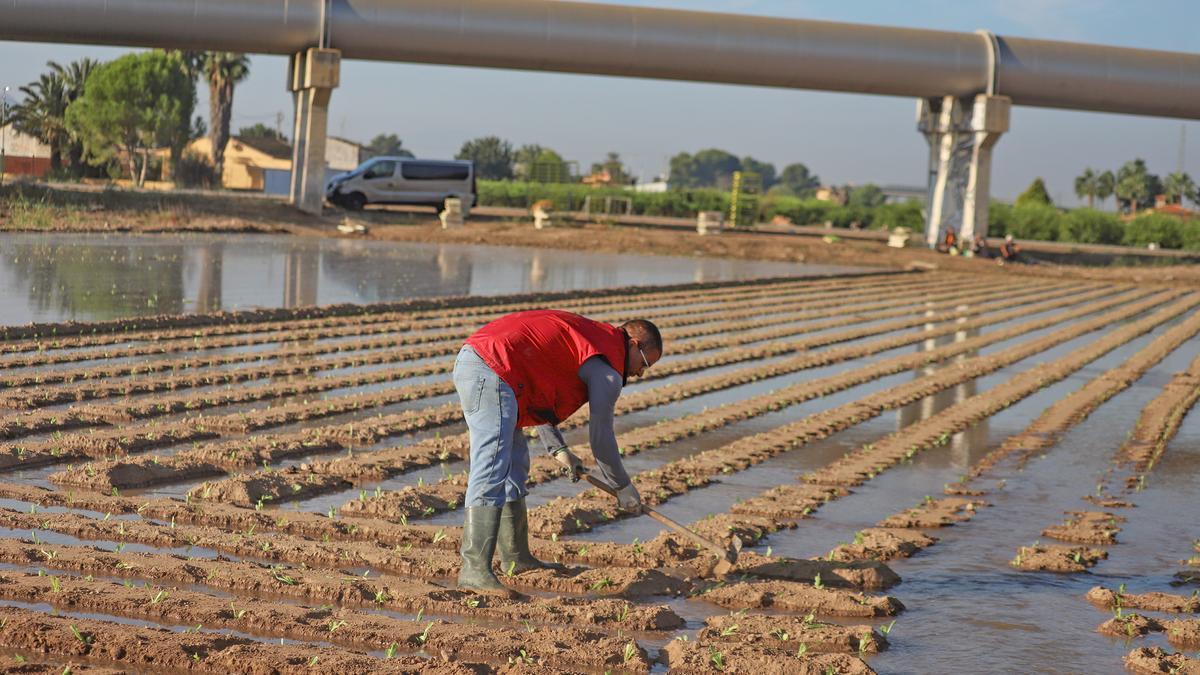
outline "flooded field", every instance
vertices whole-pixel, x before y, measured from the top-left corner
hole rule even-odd
[[[281,237],[270,235],[177,235],[0,233],[0,311],[7,326],[35,321],[96,320],[155,314],[392,301],[418,297],[460,295],[489,295],[637,285],[712,281],[797,274],[822,274],[850,270],[845,266],[752,262],[734,260],[594,253],[582,254],[547,249],[445,244],[395,243],[355,239]]]
[[[160,260],[180,282],[171,302],[157,307],[28,305],[33,319],[92,318],[92,322],[8,326],[0,337],[0,406],[4,408],[0,463],[0,641],[4,654],[59,672],[67,662],[100,670],[242,672],[252,662],[263,672],[736,672],[741,673],[1200,672],[1200,517],[1200,420],[1189,412],[1200,395],[1200,293],[1176,286],[926,272],[745,279],[834,270],[682,259],[585,258],[569,253],[407,247],[409,257],[359,242],[312,241],[318,283],[303,302],[288,303],[287,251],[254,256],[252,239],[222,252],[217,296],[196,292],[203,238],[171,254],[161,244],[122,243],[109,256]],[[530,524],[535,554],[568,567],[499,576],[528,597],[510,601],[455,589],[469,443],[448,372],[464,337],[506,312],[547,305],[611,322],[646,316],[663,328],[666,355],[617,402],[617,433],[627,466],[646,502],[705,536],[745,545],[733,573],[719,576],[712,556],[645,517],[620,513],[611,497],[562,478],[553,459],[535,453],[531,460]],[[30,286],[58,279],[48,298],[60,298],[66,274],[32,267],[36,250],[15,251],[10,237],[3,273]],[[573,449],[588,464],[586,408],[562,424]],[[429,287],[374,275],[391,254]],[[221,317],[181,312],[234,307],[264,307]],[[3,302],[17,308],[30,297],[10,283]],[[383,305],[303,307],[377,300]],[[29,246],[62,246],[48,237]]]

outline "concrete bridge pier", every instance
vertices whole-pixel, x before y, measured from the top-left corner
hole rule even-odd
[[[947,230],[953,230],[967,247],[976,239],[987,235],[992,147],[1009,126],[1011,100],[1007,97],[979,93],[973,99],[949,96],[919,100],[917,119],[918,130],[925,135],[930,147],[928,187],[925,221],[927,244],[932,248],[944,239]]]
[[[304,212],[318,215],[322,212],[325,182],[325,153],[329,102],[333,89],[339,85],[341,52],[335,49],[321,48],[310,48],[292,55],[290,62],[289,90],[293,93],[295,108],[295,123],[290,198],[290,203]]]

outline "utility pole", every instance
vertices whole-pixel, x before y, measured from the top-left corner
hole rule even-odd
[[[5,86],[0,94],[0,184],[3,184],[6,176],[6,141],[8,133],[7,128],[7,97],[11,87]]]
[[[1186,145],[1186,124],[1181,123],[1180,130],[1180,139],[1178,153],[1178,161],[1177,172],[1181,173],[1185,172]]]

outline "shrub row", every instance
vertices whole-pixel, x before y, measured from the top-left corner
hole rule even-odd
[[[1125,245],[1142,247],[1155,242],[1160,248],[1200,250],[1200,224],[1158,214],[1146,214],[1126,222],[1115,214],[1084,208],[1063,212],[1051,206],[992,203],[989,213],[989,233],[993,239],[1011,233],[1015,238],[1076,243]],[[537,200],[550,199],[558,210],[581,210],[586,198],[591,196],[594,203],[608,197],[630,198],[633,215],[693,217],[700,211],[729,211],[729,193],[713,189],[675,190],[662,193],[638,193],[616,188],[594,188],[579,184],[549,184],[508,181],[479,181],[478,188],[480,205],[528,208]],[[881,229],[908,227],[914,232],[923,232],[923,204],[916,201],[872,207],[852,206],[782,195],[768,195],[760,201],[759,218],[767,222],[776,216],[784,216],[799,225],[818,225],[829,222],[837,228],[859,227]]]

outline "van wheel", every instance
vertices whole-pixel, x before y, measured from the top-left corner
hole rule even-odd
[[[359,192],[354,192],[342,197],[342,204],[345,209],[352,211],[361,211],[367,202],[366,196]]]

